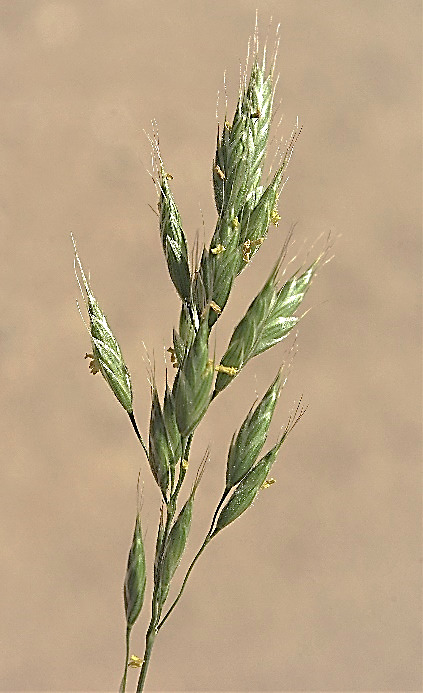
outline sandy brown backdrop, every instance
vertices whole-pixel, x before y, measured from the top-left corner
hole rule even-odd
[[[158,639],[147,686],[150,691],[412,691],[421,687],[420,454],[420,1],[308,0],[212,2],[117,0],[3,0],[0,4],[0,172],[1,294],[0,361],[1,372],[0,689],[6,691],[114,691],[122,674],[124,625],[121,589],[136,504],[135,485],[140,464],[144,483],[144,526],[149,559],[157,520],[158,494],[125,415],[98,375],[93,379],[83,358],[90,341],[77,311],[70,232],[74,234],[94,288],[121,343],[133,377],[137,418],[145,432],[150,409],[143,340],[163,375],[163,352],[177,318],[177,299],[165,271],[154,214],[155,190],[148,174],[150,151],[144,132],[157,118],[162,149],[191,244],[197,231],[209,235],[215,220],[210,179],[216,127],[216,97],[225,68],[231,108],[257,5],[264,36],[271,14],[281,25],[279,98],[285,138],[298,114],[304,126],[280,205],[281,221],[249,271],[240,278],[218,331],[217,348],[220,354],[234,322],[261,285],[291,224],[297,220],[296,244],[301,260],[320,233],[342,234],[335,247],[336,257],[320,274],[306,303],[313,308],[301,325],[298,356],[275,417],[282,426],[301,393],[310,410],[287,443],[274,472],[278,482],[260,497],[253,509],[214,542],[196,568],[186,595]],[[212,458],[200,488],[188,555],[200,543],[221,490],[228,441],[256,395],[268,385],[289,347],[283,345],[255,361],[214,406],[199,432],[193,460],[199,461],[208,443]],[[140,655],[147,611],[134,633],[133,650]]]

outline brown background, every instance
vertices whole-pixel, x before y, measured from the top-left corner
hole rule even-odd
[[[157,118],[162,149],[191,244],[197,231],[209,238],[215,219],[210,180],[216,128],[216,97],[225,68],[231,109],[257,5],[263,38],[271,15],[281,24],[279,114],[284,114],[280,135],[287,137],[298,113],[304,126],[280,205],[282,222],[238,285],[217,333],[217,352],[221,354],[232,326],[262,284],[291,224],[297,220],[296,246],[301,262],[319,234],[337,233],[336,259],[322,270],[306,302],[313,309],[301,324],[298,353],[272,428],[271,443],[302,392],[309,412],[286,444],[273,474],[278,481],[256,501],[254,508],[213,543],[194,571],[185,597],[158,639],[147,684],[151,691],[421,690],[420,590],[420,234],[420,2],[407,1],[285,0],[281,2],[143,2],[139,0],[4,0],[0,3],[1,101],[1,317],[0,330],[2,406],[0,687],[5,691],[116,691],[123,663],[124,624],[121,591],[136,504],[136,480],[140,464],[144,483],[143,519],[149,560],[157,521],[158,494],[125,415],[99,376],[92,378],[83,357],[90,343],[74,303],[78,295],[72,264],[71,231],[133,375],[136,415],[144,432],[148,422],[149,396],[143,340],[156,361],[159,381],[164,374],[163,353],[177,318],[177,299],[166,274],[154,215],[155,193],[149,174],[150,154],[145,132]],[[212,457],[200,488],[188,554],[192,556],[206,530],[222,485],[227,446],[257,393],[262,393],[289,352],[289,343],[255,360],[214,406],[199,431],[193,459],[197,464],[209,443]],[[148,608],[134,634],[133,651],[140,655]]]

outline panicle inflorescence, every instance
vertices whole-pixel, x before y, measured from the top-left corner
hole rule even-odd
[[[118,343],[90,287],[75,248],[75,261],[79,269],[85,294],[78,279],[88,310],[92,349],[90,369],[94,372],[100,371],[116,397],[127,412],[146,456],[155,481],[161,493],[161,504],[155,549],[151,620],[147,631],[144,659],[129,654],[130,633],[143,605],[146,583],[146,567],[140,515],[138,510],[128,560],[124,586],[124,602],[127,628],[125,667],[120,689],[124,693],[128,666],[135,665],[141,668],[137,692],[142,691],[155,637],[181,596],[193,566],[209,542],[250,507],[260,490],[275,483],[268,476],[284,441],[303,413],[299,406],[275,444],[263,455],[282,385],[280,370],[261,399],[253,404],[232,438],[227,455],[225,485],[204,541],[188,568],[177,597],[163,616],[171,584],[184,552],[191,526],[195,496],[205,465],[205,456],[185,504],[180,509],[179,496],[187,472],[193,435],[213,399],[229,385],[251,359],[263,353],[287,337],[301,318],[297,313],[325,253],[282,283],[280,271],[290,236],[268,278],[234,329],[225,352],[219,361],[209,355],[212,328],[224,311],[236,278],[245,270],[266,239],[271,224],[277,225],[280,219],[277,206],[284,182],[286,169],[301,129],[296,126],[273,173],[264,174],[275,91],[274,60],[269,68],[258,60],[258,38],[256,32],[250,75],[244,74],[232,121],[225,112],[223,125],[218,127],[216,148],[212,166],[212,177],[217,219],[209,244],[201,247],[197,239],[191,258],[179,211],[171,189],[172,176],[166,171],[160,152],[157,133],[150,139],[153,149],[154,181],[157,189],[160,238],[169,275],[181,302],[180,316],[169,349],[174,379],[169,385],[167,370],[164,394],[159,396],[154,371],[151,375],[151,406],[148,447],[144,444],[133,413],[131,380]]]

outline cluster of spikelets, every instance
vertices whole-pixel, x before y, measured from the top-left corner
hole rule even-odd
[[[298,409],[271,450],[261,457],[282,385],[280,371],[263,397],[250,411],[230,444],[226,467],[226,485],[216,508],[210,529],[186,576],[177,599],[163,617],[162,613],[172,580],[185,548],[190,528],[195,495],[204,467],[203,462],[187,501],[177,514],[177,500],[185,478],[192,438],[211,401],[238,376],[247,362],[284,339],[301,318],[296,313],[309,287],[321,258],[283,283],[279,279],[282,253],[266,282],[234,330],[226,351],[219,362],[210,357],[209,345],[212,328],[224,310],[234,282],[264,242],[271,224],[278,222],[277,204],[298,129],[293,134],[278,168],[267,185],[263,185],[263,167],[268,142],[274,94],[273,63],[268,71],[255,57],[249,77],[244,79],[232,123],[226,120],[218,135],[213,170],[214,195],[218,218],[210,246],[202,249],[195,267],[190,267],[188,247],[180,216],[170,188],[172,177],[166,173],[156,142],[155,147],[160,235],[169,274],[182,303],[178,329],[173,330],[172,360],[176,370],[173,384],[166,383],[163,402],[153,379],[149,438],[147,446],[138,430],[133,411],[131,380],[119,346],[92,292],[75,249],[76,260],[85,291],[92,345],[91,371],[100,371],[131,420],[162,496],[162,505],[156,543],[151,622],[147,633],[144,659],[129,658],[129,635],[143,605],[146,581],[146,566],[139,510],[137,514],[124,587],[124,598],[127,626],[127,653],[121,690],[125,690],[127,665],[142,666],[137,691],[142,690],[155,636],[180,597],[191,569],[203,549],[218,532],[238,518],[252,503],[260,489],[269,484],[266,480],[283,442],[302,412]]]

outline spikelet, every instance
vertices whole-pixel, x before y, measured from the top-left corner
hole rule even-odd
[[[245,315],[235,329],[230,340],[228,347],[220,363],[224,366],[237,368],[236,374],[253,357],[260,354],[284,339],[298,322],[300,317],[293,315],[301,303],[308,289],[320,261],[320,256],[304,273],[299,276],[294,275],[278,289],[277,277],[279,266],[279,261],[273,270],[263,288],[252,302]],[[221,392],[234,378],[223,372],[219,372],[216,380],[214,396]]]
[[[171,466],[173,463],[173,452],[169,442],[162,410],[157,390],[155,384],[153,384],[151,395],[152,399],[149,434],[149,453],[148,460],[154,477],[165,499],[170,486],[171,476]]]
[[[133,538],[128,558],[127,569],[124,585],[124,602],[127,625],[131,629],[139,615],[143,604],[146,584],[146,567],[140,515],[141,514],[137,513]]]
[[[251,211],[248,207],[244,211],[241,221],[240,242],[243,252],[239,263],[238,274],[246,267],[251,260],[253,256],[261,246],[267,235],[270,224],[272,220],[279,195],[282,182],[283,173],[283,169],[280,168],[259,199],[255,207]]]
[[[164,549],[163,556],[160,567],[160,593],[159,602],[162,607],[167,597],[169,590],[171,581],[181,560],[186,544],[191,525],[193,505],[196,491],[200,482],[204,469],[206,458],[205,457],[199,469],[189,497],[180,512],[171,529]]]
[[[176,376],[173,387],[173,395],[177,424],[182,437],[186,437],[193,432],[208,408],[211,396],[211,389],[214,372],[209,363],[208,348],[208,322],[206,314],[191,346]]]
[[[216,254],[209,254],[208,259],[211,266],[211,271],[213,278],[213,285],[210,303],[218,306],[219,311],[211,310],[209,313],[209,327],[212,326],[226,305],[235,278],[237,274],[240,261],[239,224],[233,228],[231,235],[227,238],[225,247],[223,251]]]
[[[282,438],[260,461],[256,463],[244,477],[240,481],[229,500],[220,512],[212,537],[220,531],[239,517],[253,502],[257,494],[265,481],[268,474],[275,460],[283,440]]]
[[[241,213],[247,200],[253,203],[259,193],[263,162],[268,141],[273,99],[272,74],[265,77],[263,68],[255,61],[252,67],[248,86],[241,92],[232,123],[225,122],[222,132],[218,131],[215,159],[213,163],[213,181],[216,207],[220,217],[229,221]]]
[[[95,297],[86,278],[81,262],[77,253],[75,242],[72,236],[75,255],[75,259],[80,271],[85,292],[85,297],[78,277],[77,279],[84,297],[89,316],[90,325],[89,329],[92,343],[92,362],[90,366],[93,373],[99,370],[120,403],[129,414],[133,412],[132,399],[132,389],[130,375],[125,363],[118,343],[110,328],[106,318]]]
[[[237,435],[232,441],[228,455],[226,474],[226,489],[228,490],[237,484],[253,466],[265,443],[274,411],[280,392],[281,371],[279,371],[275,379],[255,409],[250,411],[243,423]]]
[[[173,283],[179,295],[183,301],[190,301],[191,281],[188,258],[187,244],[180,217],[178,210],[169,187],[169,177],[161,166],[159,172],[159,199],[160,235],[169,273]]]

